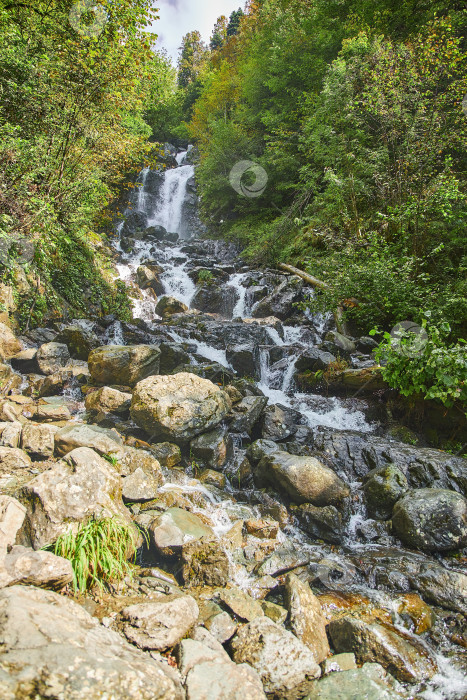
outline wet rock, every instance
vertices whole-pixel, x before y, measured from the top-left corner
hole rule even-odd
[[[132,211],[126,215],[124,223],[121,232],[121,238],[127,238],[132,236],[134,237],[136,233],[142,234],[147,227],[148,221],[147,215],[142,212],[138,211]]]
[[[22,351],[22,346],[20,342],[9,327],[3,323],[0,323],[0,359],[5,360],[10,358]]]
[[[13,546],[3,558],[0,557],[0,588],[17,584],[28,585],[59,590],[73,581],[73,570],[70,561],[46,551],[38,551],[22,546]]]
[[[274,699],[295,700],[304,697],[311,688],[313,679],[320,676],[320,668],[315,662],[311,651],[290,632],[273,622],[268,618],[264,617],[256,619],[240,628],[231,643],[234,661],[238,663],[249,663],[260,675],[267,696]]]
[[[268,403],[267,397],[247,396],[234,406],[234,418],[230,426],[231,432],[238,433],[246,433],[250,437]]]
[[[211,285],[204,285],[199,287],[191,302],[192,308],[197,309],[202,312],[219,314],[225,318],[231,318],[236,301],[236,295],[234,287]]]
[[[18,492],[18,500],[27,508],[27,517],[23,527],[26,541],[30,541],[34,549],[39,549],[55,541],[59,536],[70,529],[76,532],[80,524],[85,523],[92,518],[96,519],[115,516],[127,524],[131,523],[129,511],[124,507],[121,497],[121,484],[119,475],[112,466],[91,449],[84,447],[74,450],[48,470],[38,475]]]
[[[163,651],[172,647],[180,641],[197,621],[199,614],[198,604],[191,596],[176,594],[165,595],[161,594],[153,594],[150,602],[131,605],[121,610],[121,618],[124,623],[124,633],[128,640],[134,643],[141,649]]]
[[[232,638],[238,627],[237,623],[235,623],[227,612],[221,612],[210,617],[204,622],[205,626],[213,636],[219,643],[224,644]]]
[[[123,454],[123,450],[122,445],[123,441],[116,431],[100,427],[95,425],[81,424],[70,424],[58,430],[55,434],[55,449],[58,456],[63,456],[75,449],[83,447],[90,448],[102,455],[106,455],[114,453],[119,454]]]
[[[136,386],[132,401],[131,414],[134,421],[151,435],[179,443],[187,441],[199,434],[208,431],[218,425],[229,412],[231,405],[228,395],[210,381],[188,373],[182,373],[166,377],[154,376],[144,380]]]
[[[255,482],[259,485],[268,484],[286,492],[293,502],[299,504],[309,502],[316,506],[339,505],[350,496],[350,489],[335,473],[314,457],[303,457],[291,455],[285,451],[277,450],[271,454],[264,456],[254,469]]]
[[[336,357],[330,353],[324,351],[317,348],[310,348],[300,355],[300,356],[295,363],[295,368],[297,372],[311,371],[315,372],[319,370],[326,370],[330,364],[336,361]]]
[[[39,369],[37,362],[37,348],[31,348],[19,352],[11,358],[11,366],[16,370],[24,374],[34,373],[38,373]]]
[[[38,349],[36,357],[38,367],[40,372],[45,375],[51,375],[60,371],[61,368],[65,367],[70,358],[70,354],[66,345],[62,343],[53,342],[44,344]]]
[[[190,364],[190,356],[180,345],[176,343],[162,342],[160,345],[161,352],[160,365],[160,374],[170,374],[179,366],[185,364]]]
[[[245,529],[248,534],[261,539],[276,539],[279,529],[279,523],[274,521],[264,519],[260,520],[249,519],[244,522]]]
[[[237,616],[243,620],[251,621],[259,617],[263,617],[264,613],[260,603],[252,598],[247,594],[237,588],[223,589],[219,595],[221,601]]]
[[[325,339],[326,343],[331,345],[333,354],[348,358],[356,351],[356,345],[351,339],[336,331],[330,331],[326,334]]]
[[[432,627],[435,621],[435,616],[433,610],[417,594],[411,593],[405,593],[398,598],[395,605],[397,613],[407,623],[408,629],[412,630],[417,634],[422,634]]]
[[[360,669],[343,670],[338,673],[333,673],[314,683],[312,687],[311,692],[307,695],[306,700],[360,700],[364,698],[366,700],[400,700],[402,696],[397,692],[391,689],[384,681],[377,677],[369,676],[364,667]],[[327,660],[332,663],[332,659]]]
[[[160,316],[164,319],[167,319],[176,314],[183,313],[188,311],[188,307],[183,303],[174,297],[170,296],[162,296],[159,300],[155,310],[156,314]]]
[[[265,696],[259,676],[251,667],[246,664],[237,665],[231,662],[226,653],[218,649],[214,649],[202,643],[192,639],[182,641],[178,650],[179,667],[185,682],[187,697],[193,700],[265,700]]]
[[[198,355],[196,359],[201,361],[196,365],[182,365],[175,369],[173,373],[187,372],[209,380],[217,384],[222,385],[232,380],[233,376],[233,372],[220,363],[203,361],[202,356]]]
[[[428,551],[446,551],[464,547],[467,543],[467,500],[459,493],[443,489],[420,489],[411,491],[394,506],[392,521],[394,529],[401,540],[408,546]]]
[[[190,442],[190,452],[195,459],[200,461],[205,465],[213,469],[221,469],[233,455],[233,442],[231,436],[227,434],[225,428],[219,427],[214,430],[202,434]]]
[[[22,526],[26,515],[26,509],[18,500],[12,497],[4,495],[0,495],[0,561],[6,554],[7,548],[15,543],[18,532]]]
[[[68,348],[71,357],[79,360],[83,360],[87,361],[89,355],[92,350],[97,348],[100,344],[99,340],[96,334],[89,330],[78,324],[71,324],[63,328],[55,338],[55,342],[65,344]]]
[[[185,510],[178,508],[169,508],[152,523],[149,528],[150,539],[161,554],[169,557],[181,553],[183,545],[194,540],[198,540],[204,537],[212,538],[214,534],[211,528],[204,523],[198,516]]]
[[[128,503],[150,501],[157,497],[160,480],[144,471],[139,467],[132,474],[122,479],[122,495],[124,500]]]
[[[86,410],[89,412],[96,412],[122,414],[128,414],[130,407],[132,395],[109,387],[103,387],[87,394],[85,401]]]
[[[144,290],[148,289],[152,289],[157,296],[164,294],[164,285],[160,280],[157,274],[147,266],[142,265],[137,268],[136,277],[136,281],[139,287]]]
[[[285,583],[285,599],[290,618],[290,629],[311,651],[315,661],[318,665],[331,654],[326,633],[326,620],[319,602],[312,592],[308,584],[303,583],[295,574],[288,574]]]
[[[182,548],[182,576],[185,586],[190,587],[205,586],[225,586],[229,580],[229,561],[225,552],[220,546],[219,541],[215,539],[203,537],[201,539],[185,543]]]
[[[172,443],[166,442],[151,445],[151,452],[160,463],[163,466],[169,468],[175,467],[180,464],[182,459],[180,447]]]
[[[280,441],[284,440],[293,435],[297,432],[297,424],[302,423],[302,416],[299,412],[278,404],[266,406],[263,414],[261,424],[261,435],[264,440]]]
[[[395,630],[372,621],[365,621],[349,615],[330,622],[329,631],[332,643],[337,652],[354,652],[358,663],[371,662],[379,663],[395,677],[402,682],[415,683],[431,677],[437,672],[437,666],[435,660],[424,646],[412,638],[404,636]]]
[[[22,431],[22,424],[16,421],[14,422],[4,422],[0,423],[0,447],[18,448],[20,444],[21,437]]]
[[[369,515],[374,518],[381,519],[390,519],[393,507],[409,488],[407,479],[401,470],[391,463],[373,470],[368,473],[363,487],[368,511]]]
[[[250,462],[243,452],[237,452],[234,456],[225,469],[225,473],[233,486],[238,487],[245,487],[252,484],[252,470]]]
[[[260,375],[260,355],[258,346],[251,344],[244,344],[242,345],[233,345],[227,346],[226,355],[228,361],[239,376],[244,377],[249,377],[259,381]]]
[[[99,700],[107,696],[117,700],[182,700],[183,694],[167,669],[123,640],[119,634],[104,627],[81,606],[64,596],[31,587],[15,586],[0,591],[0,635],[3,641],[1,656],[3,673],[0,680],[0,691],[4,698],[20,697],[25,700],[36,700],[39,688],[46,694],[77,700]]]
[[[88,363],[92,379],[96,384],[105,385],[135,386],[138,382],[151,375],[159,374],[160,358],[160,348],[155,345],[138,345],[130,346],[108,345],[92,351],[89,356]]]
[[[290,548],[277,549],[273,554],[266,558],[255,570],[258,576],[275,576],[308,564],[310,560],[309,555],[302,551]]]
[[[207,485],[213,486],[221,490],[225,490],[227,481],[225,476],[217,471],[210,469],[205,469],[199,476],[200,483]]]
[[[317,507],[309,503],[305,503],[297,507],[292,507],[292,512],[297,518],[302,529],[314,538],[323,540],[332,544],[341,544],[344,537],[344,527],[341,512],[333,506]]]
[[[46,459],[53,456],[55,445],[55,435],[58,429],[57,427],[49,425],[40,425],[29,422],[23,426],[21,441],[21,446],[23,450],[34,457]]]
[[[300,300],[303,287],[303,282],[296,278],[287,278],[270,294],[257,303],[252,312],[252,317],[257,318],[262,318],[272,316],[279,318],[281,320],[285,320],[291,316],[295,311],[294,304]]]

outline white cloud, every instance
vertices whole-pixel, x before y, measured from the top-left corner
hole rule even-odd
[[[178,56],[178,50],[183,36],[190,31],[199,30],[204,40],[208,42],[217,17],[224,14],[228,17],[232,12],[240,7],[244,8],[244,0],[156,0],[155,4],[159,9],[160,20],[154,23],[153,30],[159,35],[158,46],[166,48],[170,56],[176,61]]]

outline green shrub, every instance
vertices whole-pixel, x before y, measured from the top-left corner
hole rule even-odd
[[[215,279],[213,274],[210,270],[206,269],[203,269],[199,270],[197,278],[198,284],[211,284],[213,283]]]
[[[92,520],[86,524],[81,525],[75,535],[71,530],[59,537],[56,542],[47,548],[57,555],[69,560],[73,569],[73,586],[75,591],[84,592],[96,585],[101,589],[113,582],[122,581],[127,575],[132,576],[132,565],[128,560],[129,555],[135,550],[137,540],[136,531],[126,524],[114,518],[104,518],[97,520]]]

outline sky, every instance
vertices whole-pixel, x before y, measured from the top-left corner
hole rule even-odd
[[[181,44],[182,38],[188,31],[199,30],[205,42],[210,40],[211,33],[217,18],[221,15],[230,16],[231,12],[244,7],[244,0],[155,0],[154,5],[159,8],[160,19],[153,26],[153,30],[159,35],[158,46],[166,48],[169,54],[176,62],[178,55],[178,49]]]

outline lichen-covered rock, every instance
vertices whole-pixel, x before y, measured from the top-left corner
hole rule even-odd
[[[86,410],[89,412],[96,412],[122,414],[129,413],[132,395],[109,387],[103,387],[87,394],[85,401]]]
[[[131,605],[122,610],[121,617],[124,623],[124,633],[128,639],[142,649],[163,651],[172,647],[183,638],[198,619],[199,611],[196,601],[190,596],[176,593],[167,595],[161,594],[153,594],[150,602]]]
[[[22,449],[32,456],[46,459],[53,456],[55,444],[55,435],[59,428],[55,426],[44,424],[37,424],[29,422],[23,425],[21,440],[21,445]]]
[[[182,576],[185,586],[194,587],[205,585],[210,586],[225,586],[229,580],[229,561],[225,552],[221,547],[219,541],[215,539],[204,538],[185,543],[182,548]]]
[[[64,367],[70,359],[70,354],[66,345],[62,343],[50,342],[42,345],[37,352],[36,358],[39,370],[43,375],[50,375],[54,374]]]
[[[286,578],[286,603],[290,617],[290,628],[297,637],[311,650],[314,660],[319,664],[330,655],[330,650],[326,632],[326,621],[320,604],[308,585],[304,583],[294,574],[288,574]]]
[[[73,581],[73,570],[70,561],[47,551],[34,551],[33,549],[18,545],[12,547],[0,562],[0,588],[17,584],[28,585],[59,590]]]
[[[19,421],[12,422],[0,422],[0,447],[18,448],[20,444],[22,429],[22,425]]]
[[[101,385],[135,386],[138,382],[148,377],[159,373],[160,361],[160,348],[155,345],[136,345],[130,346],[108,345],[96,349],[91,352],[88,359],[89,368],[93,381]]]
[[[55,541],[57,537],[71,529],[76,531],[81,523],[85,523],[92,518],[96,519],[114,516],[129,525],[132,521],[129,512],[123,505],[121,494],[121,481],[119,475],[111,465],[91,449],[83,447],[74,450],[50,469],[38,475],[30,482],[19,490],[18,499],[27,509],[27,517],[23,527],[25,540],[30,542],[34,549],[38,549]]]
[[[331,674],[313,684],[311,691],[307,696],[305,700],[363,700],[400,700],[402,696],[397,692],[393,690],[382,680],[374,675],[369,675],[364,668],[360,669],[356,669],[344,670],[340,672]]]
[[[128,476],[122,479],[122,495],[125,502],[132,503],[151,501],[157,497],[160,480],[154,475],[146,473],[141,467],[139,467]]]
[[[231,643],[233,658],[236,663],[248,663],[259,673],[267,696],[276,700],[298,700],[304,697],[311,688],[313,679],[320,677],[320,668],[316,663],[310,650],[298,639],[293,634],[266,617],[256,619],[240,628]]]
[[[392,521],[396,533],[405,544],[412,547],[428,551],[446,551],[464,547],[467,543],[467,500],[459,493],[445,489],[418,489],[410,492],[394,506]]]
[[[30,467],[31,465],[31,458],[20,448],[0,447],[0,469],[3,471],[14,471],[18,469]]]
[[[265,616],[260,603],[238,588],[233,587],[231,588],[222,590],[220,593],[220,599],[234,614],[240,618],[249,622],[259,617]]]
[[[365,478],[364,491],[368,512],[371,517],[379,519],[390,519],[393,507],[409,488],[407,480],[403,472],[394,465],[389,464],[370,471]]]
[[[299,506],[292,506],[291,510],[298,520],[301,528],[314,538],[321,539],[332,544],[340,544],[344,537],[344,528],[342,516],[339,510],[334,506],[328,506],[320,507],[314,506],[310,503],[306,503]]]
[[[221,427],[198,436],[190,444],[191,453],[195,459],[200,461],[205,465],[213,469],[221,469],[233,455],[233,442],[231,436]]]
[[[90,448],[102,455],[114,454],[118,456],[122,456],[124,451],[123,446],[123,440],[116,431],[100,427],[95,425],[81,424],[70,424],[58,430],[55,434],[55,449],[58,456],[62,456],[77,448],[84,447]]]
[[[170,508],[150,524],[149,531],[150,538],[158,551],[165,556],[173,556],[180,553],[184,544],[206,537],[212,538],[214,534],[211,528],[208,526],[196,515],[180,508]]]
[[[26,515],[26,509],[18,500],[12,497],[4,495],[0,495],[0,559],[5,556],[8,547],[14,544],[18,532],[22,526]]]
[[[179,446],[173,443],[165,442],[154,444],[151,445],[151,452],[163,467],[171,468],[180,464],[182,460],[181,451]]]
[[[150,435],[178,443],[184,443],[192,438],[217,426],[227,414],[231,407],[230,398],[222,389],[208,380],[195,375],[184,372],[170,376],[152,376],[138,383],[133,394],[131,413],[132,419]]]
[[[71,700],[101,700],[106,697],[115,700],[182,700],[183,695],[179,686],[173,679],[168,668],[142,653],[129,644],[117,633],[104,627],[81,606],[66,597],[33,587],[15,586],[0,591],[0,635],[2,642],[0,657],[0,697],[7,699],[37,700],[38,696]]]
[[[65,344],[68,348],[71,357],[80,360],[87,360],[90,352],[99,346],[99,340],[96,334],[82,326],[76,323],[64,327],[55,338],[55,342]]]
[[[176,314],[181,313],[188,311],[188,308],[185,304],[174,297],[170,296],[164,296],[159,299],[155,311],[157,315],[161,316],[163,319],[167,319]]]

